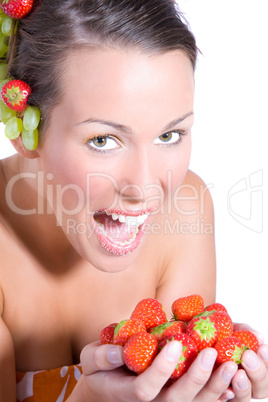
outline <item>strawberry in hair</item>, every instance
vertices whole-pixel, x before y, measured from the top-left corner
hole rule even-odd
[[[14,19],[21,19],[31,11],[33,4],[33,0],[1,0],[1,8],[4,14]]]

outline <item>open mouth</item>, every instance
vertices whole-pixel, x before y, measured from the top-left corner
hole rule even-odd
[[[96,233],[103,247],[109,251],[116,255],[122,255],[132,252],[139,244],[143,234],[142,228],[146,221],[150,213],[148,211],[141,213],[134,213],[131,215],[116,211],[105,210],[94,213],[94,220],[96,224]]]

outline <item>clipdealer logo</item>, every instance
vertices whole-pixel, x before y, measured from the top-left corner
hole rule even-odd
[[[263,171],[262,169],[252,173],[247,177],[243,178],[235,183],[230,189],[227,196],[227,203],[228,211],[233,218],[240,224],[252,231],[260,234],[263,230]]]
[[[94,212],[91,208],[91,194],[96,184],[102,183],[109,192],[110,196],[107,202],[108,209],[115,208],[124,211],[128,205],[129,196],[127,192],[131,189],[132,193],[131,199],[137,195],[138,200],[143,200],[142,209],[152,208],[151,215],[165,215],[165,221],[146,223],[143,228],[144,232],[156,235],[167,234],[189,235],[212,234],[214,230],[212,223],[207,221],[205,217],[206,213],[206,194],[214,184],[206,185],[202,183],[197,186],[190,184],[183,184],[175,188],[172,183],[172,171],[167,172],[166,189],[166,195],[161,185],[149,184],[142,188],[136,185],[128,185],[121,188],[115,179],[110,175],[103,173],[88,173],[85,178],[85,185],[81,187],[74,183],[69,183],[64,185],[54,182],[54,174],[40,171],[36,173],[28,172],[18,174],[11,178],[7,184],[5,194],[6,202],[14,213],[21,215],[55,215],[58,226],[64,226],[68,234],[79,235],[85,235],[89,238],[95,230],[90,219]],[[25,180],[36,189],[34,203],[21,204],[13,196],[16,186],[21,180]],[[120,227],[111,220],[105,223],[109,226],[109,232],[120,239]]]

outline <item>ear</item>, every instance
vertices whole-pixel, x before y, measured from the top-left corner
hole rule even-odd
[[[20,135],[14,140],[10,140],[13,146],[20,155],[29,159],[35,159],[39,157],[39,153],[38,153],[37,149],[36,149],[32,151],[28,150],[24,145],[22,140],[22,136]]]

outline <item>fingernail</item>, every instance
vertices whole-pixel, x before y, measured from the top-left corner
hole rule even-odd
[[[201,365],[202,369],[206,371],[210,371],[213,367],[217,356],[217,354],[216,350],[211,348],[204,351],[204,352],[201,359]]]
[[[221,402],[224,402],[235,398],[235,394],[232,392],[234,391],[232,391],[228,389],[228,390],[225,391],[223,395],[221,400],[223,401]]]
[[[238,387],[242,390],[246,390],[248,388],[249,384],[248,379],[244,373],[239,380],[238,383]]]
[[[230,390],[226,390],[225,395],[226,393],[227,400],[229,400],[235,398],[235,396],[234,392]]]
[[[177,341],[173,341],[166,344],[166,356],[167,360],[173,363],[178,361],[180,357],[182,351],[182,347],[181,342]]]
[[[243,356],[243,362],[247,367],[249,369],[254,371],[259,369],[260,367],[260,362],[256,354],[252,353],[248,353]]]
[[[113,364],[117,365],[118,364],[123,364],[124,362],[120,351],[119,348],[115,347],[111,347],[107,352],[107,358],[110,363]]]
[[[262,359],[266,362],[268,362],[268,347],[264,346],[262,347],[261,348],[259,353]]]
[[[231,381],[233,377],[237,370],[237,365],[233,365],[235,366],[226,366],[223,370],[221,374],[222,381],[226,384],[229,384]]]

